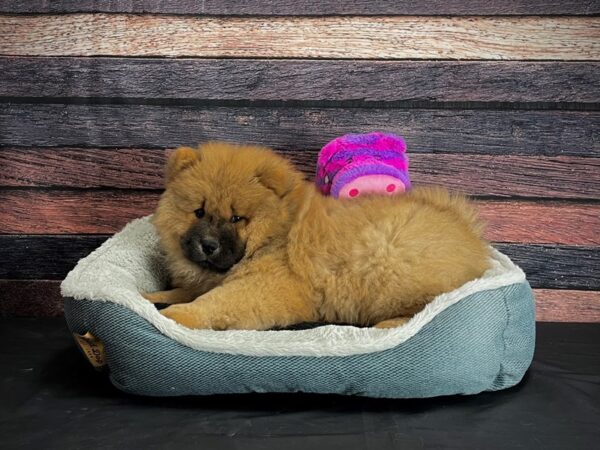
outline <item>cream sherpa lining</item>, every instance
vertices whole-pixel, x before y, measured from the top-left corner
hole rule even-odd
[[[188,329],[161,315],[153,305],[141,296],[139,292],[152,292],[162,289],[166,282],[166,274],[161,264],[162,258],[158,244],[158,238],[148,216],[132,222],[88,256],[80,260],[61,285],[62,296],[73,298],[116,303],[128,308],[151,323],[163,334],[186,346],[203,351],[254,356],[345,356],[382,351],[399,345],[416,334],[439,313],[464,298],[477,292],[495,289],[525,281],[525,273],[506,256],[495,250],[492,255],[492,266],[481,278],[467,283],[454,291],[440,295],[402,327],[390,329],[360,328],[349,326],[329,325],[301,331],[256,331],[240,330],[220,331]]]

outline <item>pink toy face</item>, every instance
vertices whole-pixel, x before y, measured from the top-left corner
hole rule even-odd
[[[339,195],[339,198],[355,198],[365,194],[370,194],[387,195],[389,196],[405,192],[405,185],[397,178],[387,175],[366,175],[356,179],[341,188]]]

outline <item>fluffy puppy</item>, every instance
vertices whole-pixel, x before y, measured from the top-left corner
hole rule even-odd
[[[464,197],[452,195],[440,188],[420,188],[401,196],[387,197],[370,196],[349,200],[339,200],[320,195],[287,160],[264,148],[210,142],[197,149],[181,147],[170,156],[166,172],[166,186],[153,219],[165,253],[175,289],[145,295],[150,301],[174,304],[162,310],[162,314],[190,328],[233,329],[266,329],[316,321],[385,327],[398,326],[420,310],[438,294],[452,290],[484,273],[489,263],[489,252],[473,207]]]

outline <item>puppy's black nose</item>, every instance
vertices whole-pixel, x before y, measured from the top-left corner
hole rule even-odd
[[[219,242],[215,240],[211,239],[206,239],[201,241],[201,243],[202,249],[205,254],[205,255],[209,256],[215,253],[219,248]]]

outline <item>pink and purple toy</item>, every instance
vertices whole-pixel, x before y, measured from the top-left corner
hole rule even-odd
[[[317,164],[316,185],[324,195],[330,195],[336,198],[353,198],[367,193],[372,194],[392,195],[402,193],[410,189],[411,185],[408,172],[409,161],[406,152],[406,144],[402,137],[388,133],[375,132],[367,134],[349,134],[335,139],[323,147],[319,155]]]

